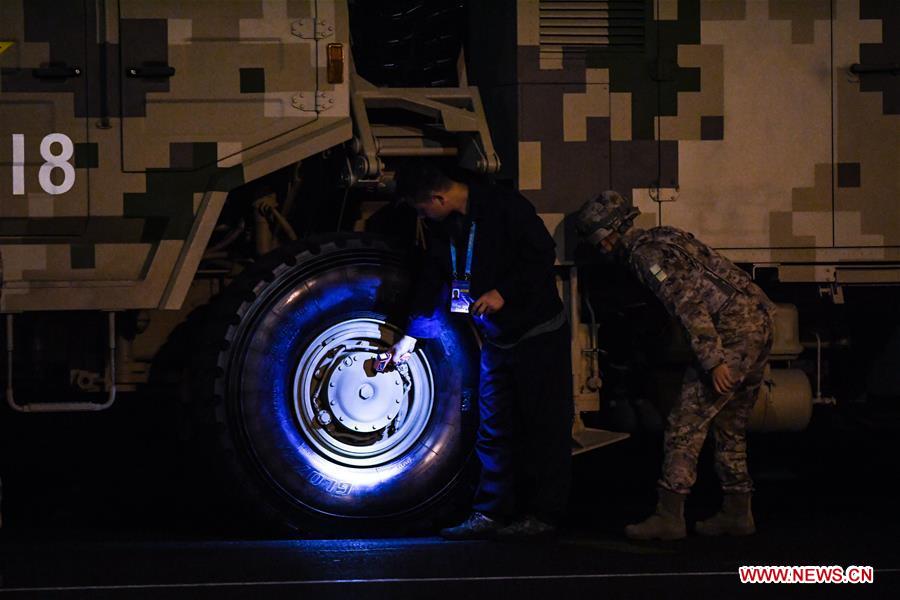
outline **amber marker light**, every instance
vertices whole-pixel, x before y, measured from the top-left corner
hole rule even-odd
[[[344,79],[343,75],[344,67],[344,53],[343,44],[339,43],[332,43],[327,45],[327,79],[328,83],[343,83]]]

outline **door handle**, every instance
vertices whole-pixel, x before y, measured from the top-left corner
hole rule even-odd
[[[172,77],[175,73],[175,69],[168,65],[147,65],[140,67],[129,67],[126,71],[127,76],[131,78],[165,78]]]
[[[51,64],[47,66],[33,69],[32,73],[34,77],[44,79],[62,79],[80,77],[82,72],[80,68],[76,66],[70,66],[64,64]]]
[[[855,63],[850,66],[849,71],[855,75],[874,74],[889,74],[895,76],[900,75],[900,63],[884,64],[863,64]]]

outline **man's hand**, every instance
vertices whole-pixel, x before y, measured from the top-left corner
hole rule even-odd
[[[713,369],[711,373],[714,387],[716,392],[721,395],[726,395],[732,391],[737,382],[733,373],[726,363],[722,363]]]
[[[485,293],[474,302],[470,309],[471,314],[478,316],[495,313],[503,308],[505,303],[504,299],[495,288]]]
[[[415,347],[417,340],[410,336],[404,336],[393,345],[390,351],[391,356],[389,364],[401,364],[406,362],[410,357]]]

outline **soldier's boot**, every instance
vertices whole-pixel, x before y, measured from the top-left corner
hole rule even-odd
[[[709,536],[728,535],[739,536],[755,534],[755,525],[751,509],[751,493],[742,493],[740,494],[726,494],[723,499],[722,509],[710,518],[696,523],[695,529],[698,534]]]
[[[644,540],[658,539],[663,540],[674,540],[684,538],[686,534],[686,527],[684,517],[684,506],[687,495],[673,492],[663,488],[658,489],[658,501],[655,513],[640,523],[629,525],[625,528],[625,535],[631,539]]]

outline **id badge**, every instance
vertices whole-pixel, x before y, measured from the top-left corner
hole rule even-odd
[[[470,311],[470,306],[473,302],[470,293],[470,282],[466,280],[460,280],[454,279],[451,284],[450,289],[450,313],[461,313],[468,314]]]

